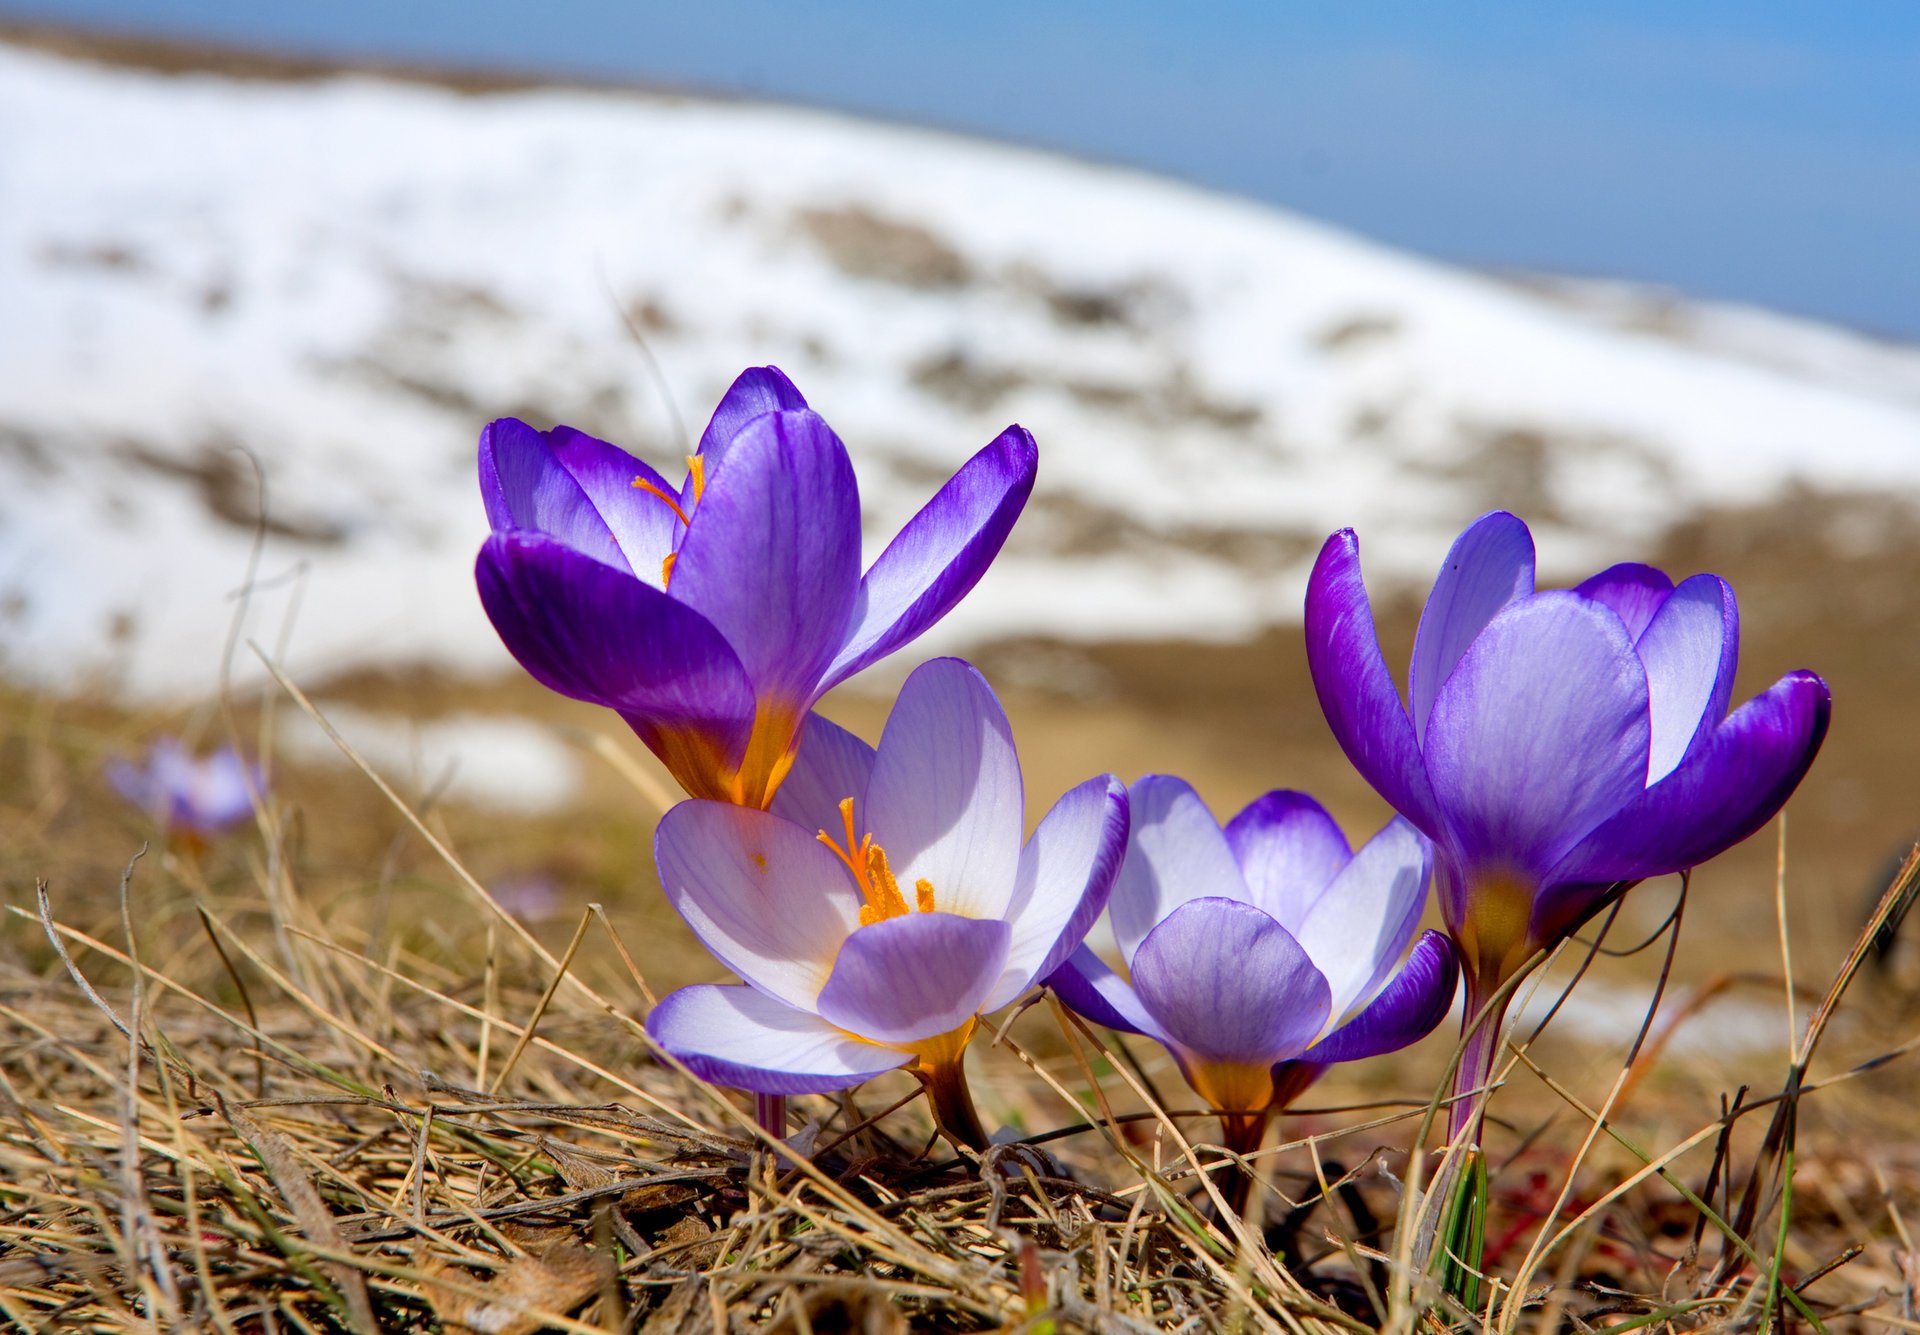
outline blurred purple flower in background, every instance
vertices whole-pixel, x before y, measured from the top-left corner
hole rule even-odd
[[[1029,433],[1013,426],[967,462],[861,575],[861,507],[852,466],[840,441],[780,371],[768,366],[744,372],[721,401],[679,488],[619,448],[562,426],[546,433],[509,418],[486,427],[479,448],[480,484],[493,534],[481,550],[476,571],[482,602],[507,648],[537,680],[560,693],[618,710],[691,796],[766,807],[788,769],[808,710],[831,687],[913,640],[953,607],[984,573],[1024,505],[1033,483],[1038,452]]]
[[[1189,1085],[1221,1114],[1228,1144],[1244,1153],[1257,1148],[1265,1122],[1307,1087],[1326,1065],[1396,1050],[1429,1033],[1447,1013],[1458,980],[1453,950],[1443,935],[1427,931],[1408,954],[1427,896],[1431,849],[1411,825],[1397,817],[1356,852],[1324,809],[1307,794],[1276,790],[1255,801],[1222,829],[1192,787],[1176,777],[1151,774],[1129,788],[1131,823],[1127,852],[1109,899],[1109,915],[1131,986],[1083,946],[1047,982],[1065,1003],[1091,1021],[1157,1039],[1174,1054]]]
[[[776,1095],[833,1091],[907,1065],[927,1084],[941,1126],[976,1149],[986,1143],[964,1082],[963,1055],[980,1015],[1001,1008],[1057,967],[1080,943],[1105,904],[1128,831],[1125,789],[1109,775],[1088,780],[1061,797],[1023,845],[1025,810],[1021,772],[1004,711],[981,675],[959,659],[938,659],[917,668],[900,691],[877,750],[817,715],[808,719],[797,762],[769,812],[711,801],[682,802],[662,819],[654,845],[663,889],[700,939],[746,985],[696,985],[671,993],[647,1018],[648,1033],[698,1074],[714,1083]]]
[[[265,790],[260,767],[249,763],[232,747],[224,747],[203,759],[197,758],[176,738],[164,737],[154,741],[143,764],[116,757],[107,763],[105,773],[110,783],[125,798],[148,813],[171,833],[203,840],[252,815],[254,794]]]
[[[1535,592],[1532,536],[1518,517],[1494,511],[1457,539],[1427,600],[1416,637],[1404,706],[1382,656],[1351,530],[1329,538],[1310,577],[1305,622],[1310,667],[1326,718],[1350,759],[1376,790],[1436,844],[1436,885],[1445,922],[1461,953],[1472,1039],[1455,1082],[1459,1091],[1482,1085],[1496,1048],[1504,1001],[1477,1027],[1472,1019],[1528,962],[1640,880],[1693,867],[1753,833],[1776,813],[1807,771],[1826,733],[1830,706],[1827,685],[1811,672],[1795,671],[1729,714],[1739,623],[1732,589],[1715,575],[1696,575],[1678,585],[1650,566],[1617,565],[1568,590]],[[1475,1122],[1475,1100],[1454,1105],[1454,1130]]]

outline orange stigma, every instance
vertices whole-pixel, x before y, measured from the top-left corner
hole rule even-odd
[[[635,477],[631,485],[635,488],[645,491],[657,497],[669,506],[683,525],[690,524],[690,519],[679,503],[678,499],[662,487],[645,477]]]
[[[858,918],[863,926],[905,915],[911,910],[890,867],[885,850],[874,842],[871,833],[856,835],[853,798],[847,797],[838,804],[844,827],[844,844],[822,829],[817,834],[818,840],[831,850],[845,863],[866,900]],[[924,878],[915,882],[915,907],[920,912],[935,912],[934,886]]]
[[[656,497],[668,505],[684,527],[690,527],[691,518],[675,496],[656,483],[645,477],[635,477],[630,485]],[[705,493],[704,458],[696,453],[685,457],[688,465],[694,503],[696,507]],[[662,588],[668,587],[678,552],[671,552],[662,561]]]

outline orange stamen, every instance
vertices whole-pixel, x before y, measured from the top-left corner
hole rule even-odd
[[[838,803],[844,826],[844,844],[822,829],[816,833],[817,840],[834,852],[847,867],[866,901],[860,910],[859,921],[864,926],[907,914],[910,909],[892,871],[884,849],[875,843],[870,833],[857,838],[852,797]],[[923,912],[933,912],[934,890],[929,880],[916,881],[916,907]]]
[[[668,587],[677,557],[677,553],[669,553],[662,561],[662,588]]]
[[[928,879],[917,879],[915,884],[917,909],[921,912],[935,912],[934,887]]]
[[[698,454],[686,456],[692,486],[694,499],[696,504],[702,499],[705,485],[704,468],[704,457]]]
[[[665,502],[673,511],[683,525],[690,524],[689,517],[682,508],[677,498],[654,482],[644,477],[635,477],[631,485],[635,488],[648,492]]]

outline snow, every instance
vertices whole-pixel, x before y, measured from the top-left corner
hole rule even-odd
[[[1610,285],[1505,281],[1414,259],[1266,207],[1129,171],[1010,147],[792,108],[562,89],[478,95],[361,77],[277,83],[99,67],[0,46],[0,671],[40,684],[167,698],[212,685],[255,537],[251,454],[266,474],[270,520],[244,634],[271,641],[286,627],[296,677],[380,663],[427,663],[478,675],[509,667],[472,594],[471,559],[485,530],[471,469],[479,426],[501,412],[573,422],[669,464],[739,368],[770,360],[788,371],[849,444],[860,472],[871,554],[966,456],[1017,419],[1042,442],[1042,483],[1005,556],[928,649],[1012,636],[1232,638],[1297,617],[1304,572],[1327,531],[1357,527],[1372,578],[1424,582],[1459,527],[1504,495],[1515,456],[1533,470],[1544,572],[1565,578],[1631,556],[1702,507],[1764,503],[1798,484],[1920,498],[1920,351],[1809,323]],[[672,397],[664,401],[627,319],[637,321]]]

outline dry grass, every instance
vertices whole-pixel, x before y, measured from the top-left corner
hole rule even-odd
[[[21,1329],[412,1330],[1166,1330],[1405,1331],[1444,1324],[1517,1330],[1741,1329],[1817,1321],[1832,1329],[1920,1329],[1920,1263],[1906,1229],[1920,1208],[1920,1151],[1890,1134],[1916,1087],[1894,1048],[1829,1025],[1863,952],[1799,1005],[1783,1083],[1706,1102],[1661,1059],[1662,1030],[1604,1076],[1556,1070],[1532,1040],[1512,1056],[1499,1110],[1517,1121],[1495,1136],[1487,1285],[1473,1313],[1408,1280],[1414,1191],[1437,1165],[1410,1155],[1430,1106],[1304,1112],[1245,1167],[1259,1178],[1247,1219],[1228,1213],[1218,1184],[1242,1168],[1207,1143],[1214,1125],[1177,1102],[1178,1080],[1044,1003],[1012,1021],[980,1063],[996,1109],[1032,1134],[981,1163],[940,1143],[904,1076],[843,1097],[795,1100],[808,1155],[778,1157],[735,1100],[690,1078],[649,1045],[640,1025],[665,948],[595,906],[554,934],[534,931],[497,905],[456,853],[458,819],[409,804],[369,771],[263,804],[257,827],[204,854],[161,849],[103,877],[107,850],[125,845],[125,818],[73,799],[96,782],[98,756],[147,724],[104,709],[15,697],[6,749],[6,874],[43,878],[0,924],[0,1313]],[[229,720],[264,737],[256,707]]]

